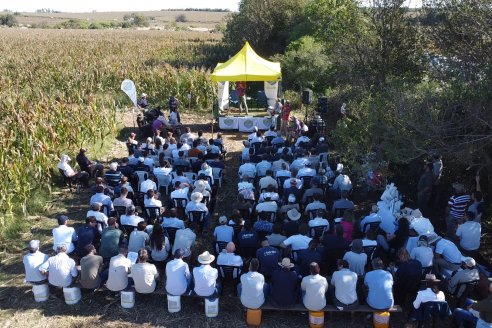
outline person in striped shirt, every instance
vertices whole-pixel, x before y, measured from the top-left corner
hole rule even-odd
[[[447,217],[446,222],[447,235],[451,237],[454,236],[458,222],[464,219],[465,212],[471,201],[470,195],[466,193],[465,189],[463,184],[459,183],[454,183],[453,186],[455,192],[453,196],[450,197],[446,210]]]

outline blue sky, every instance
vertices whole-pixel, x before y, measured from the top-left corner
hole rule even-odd
[[[77,0],[19,0],[15,1],[9,0],[0,0],[0,10],[8,9],[13,11],[30,12],[34,12],[36,9],[47,8],[65,12],[91,12],[94,10],[101,12],[108,11],[144,11],[165,9],[186,8],[219,8],[237,11],[239,0],[182,0],[178,1],[162,0],[146,0],[142,1],[130,0],[85,0],[83,1]]]

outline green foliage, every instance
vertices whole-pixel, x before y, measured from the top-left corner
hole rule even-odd
[[[207,45],[217,43],[213,35],[193,33],[159,33],[126,31],[42,30],[28,30],[0,29],[0,42],[5,46],[0,48],[0,136],[0,165],[3,177],[0,181],[0,213],[14,214],[0,217],[0,234],[14,235],[21,227],[17,218],[40,208],[31,203],[33,193],[49,189],[55,167],[62,152],[72,154],[83,145],[92,144],[113,134],[116,128],[115,114],[118,108],[128,108],[130,101],[119,88],[122,80],[128,78],[134,80],[139,92],[148,92],[151,105],[162,105],[171,94],[183,101],[190,90],[193,94],[191,108],[209,108],[211,88],[210,71],[204,67],[174,67],[168,63],[179,57],[200,65],[210,49]]]
[[[260,55],[267,56],[284,52],[287,46],[291,31],[304,20],[303,13],[304,7],[308,1],[306,0],[242,0],[239,5],[239,12],[232,13],[227,23],[226,31],[224,35],[224,41],[236,50],[240,49],[244,44],[247,40]]]
[[[280,61],[283,69],[283,83],[290,88],[296,90],[300,90],[305,88],[309,88],[315,91],[322,91],[327,79],[330,68],[330,58],[324,53],[325,49],[322,43],[317,41],[312,37],[306,36],[294,42],[290,43],[284,55],[280,55],[273,58]]]
[[[10,14],[0,15],[0,25],[4,25],[10,27],[16,26],[17,25],[17,21],[16,17],[12,14],[8,13]]]
[[[123,18],[126,23],[128,23],[127,26],[121,26],[124,27],[129,27],[133,26],[138,27],[145,27],[149,26],[149,22],[147,17],[141,14],[136,13],[132,13],[130,14],[125,14]]]
[[[90,25],[88,21],[84,20],[76,19],[70,19],[70,20],[60,23],[55,26],[55,28],[64,29],[88,29]]]

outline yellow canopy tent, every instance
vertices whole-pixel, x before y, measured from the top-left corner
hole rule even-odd
[[[277,81],[281,80],[281,72],[280,63],[268,61],[257,55],[247,41],[242,49],[233,57],[224,63],[218,63],[212,74],[212,79],[214,82],[227,81]]]

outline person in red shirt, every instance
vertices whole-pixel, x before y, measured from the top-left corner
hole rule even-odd
[[[283,135],[287,135],[289,122],[290,114],[291,110],[290,103],[287,99],[282,107],[281,114],[281,131]]]
[[[246,82],[244,81],[239,81],[241,82],[236,82],[236,92],[238,97],[239,103],[240,111],[242,114],[243,107],[243,103],[246,111],[246,115],[248,115],[248,108],[246,98]]]

